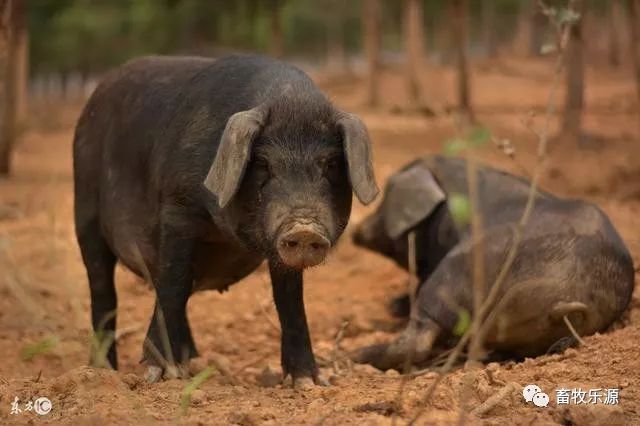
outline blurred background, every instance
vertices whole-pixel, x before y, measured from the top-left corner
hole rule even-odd
[[[258,52],[286,59],[321,78],[349,84],[360,78],[365,85],[362,103],[367,106],[419,111],[431,116],[456,106],[472,112],[473,91],[469,68],[501,64],[500,59],[531,58],[552,54],[556,36],[553,20],[545,16],[538,0],[352,0],[2,0],[2,44],[4,119],[5,138],[16,139],[27,124],[29,104],[86,99],[103,72],[137,56],[153,54],[175,54],[217,56],[232,52]],[[575,133],[581,124],[576,110],[583,107],[585,68],[621,70],[638,75],[637,0],[579,0],[575,9],[583,15],[572,34],[572,47],[568,59],[569,114],[563,125]],[[386,92],[381,96],[380,79],[385,70],[404,74],[404,100]],[[455,87],[446,94],[435,79],[442,78],[436,71],[454,68],[458,73]],[[554,0],[545,3],[561,16],[567,0]],[[16,145],[5,140],[0,146]],[[538,74],[532,69],[529,77],[535,78]],[[638,102],[629,96],[628,103]]]
[[[9,424],[8,402],[39,392],[53,399],[52,419],[77,424],[111,424],[172,422],[185,384],[176,380],[149,387],[137,385],[144,366],[139,363],[142,341],[153,306],[154,294],[126,270],[117,269],[120,373],[85,370],[91,338],[88,285],[74,235],[71,145],[75,123],[85,102],[104,73],[135,56],[157,54],[220,56],[228,53],[255,52],[282,58],[304,69],[340,108],[359,114],[371,132],[377,178],[381,186],[389,175],[416,156],[443,151],[464,134],[467,125],[475,126],[483,142],[474,151],[483,160],[508,171],[530,178],[538,159],[537,148],[541,139],[550,141],[541,187],[562,195],[586,199],[599,205],[610,217],[632,252],[636,265],[640,263],[640,0],[311,0],[0,0],[0,360],[0,423]],[[185,414],[191,423],[306,424],[329,418],[331,424],[388,424],[390,414],[406,417],[411,410],[393,412],[398,385],[394,378],[366,369],[343,370],[337,385],[310,398],[265,389],[264,372],[279,371],[279,330],[266,270],[262,268],[224,294],[198,293],[189,302],[189,317],[202,358],[217,370],[202,388],[209,403]],[[326,369],[340,344],[347,350],[389,338],[398,327],[385,312],[386,301],[405,289],[406,274],[390,261],[355,248],[345,236],[326,266],[306,272],[307,311],[316,355]],[[595,338],[567,364],[526,364],[504,372],[503,380],[552,386],[595,388],[623,385],[638,368],[637,343],[640,338],[640,300],[636,291],[624,329]],[[582,424],[569,411],[531,410],[517,404],[496,412],[497,424],[514,424],[515,419],[529,419],[527,424],[550,423],[550,416],[562,424]],[[437,399],[436,419],[457,421],[459,373],[454,373]],[[640,422],[640,391],[629,386],[621,398],[628,425]],[[419,377],[409,383],[407,406],[416,407],[430,379]],[[589,424],[612,424],[597,405]],[[371,210],[355,203],[351,222],[357,222]],[[559,29],[571,25],[565,49],[560,49]],[[335,337],[346,319],[350,324],[339,343]],[[476,393],[484,399],[493,392],[488,383]],[[563,68],[555,65],[561,52]]]

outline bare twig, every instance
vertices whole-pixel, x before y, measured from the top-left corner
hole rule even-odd
[[[581,346],[587,346],[583,339],[580,336],[575,329],[567,315],[563,315],[563,319],[567,327],[572,334],[574,338],[578,341]]]
[[[409,294],[410,302],[410,312],[411,320],[416,319],[416,310],[415,297],[418,286],[417,265],[416,254],[415,231],[410,231],[407,237],[408,251],[408,259],[409,275],[407,283],[407,290]],[[406,384],[410,377],[409,374],[413,361],[416,345],[416,327],[408,327],[408,351],[403,368],[403,372],[395,402],[400,412],[403,402],[404,392]],[[392,425],[395,425],[397,418],[395,411],[392,418]]]
[[[151,349],[157,359],[156,361],[164,363],[164,368],[176,366],[166,324],[163,310],[156,295],[155,312],[152,318],[152,322],[157,318],[160,331],[160,337],[166,359],[160,354],[158,349],[146,337],[143,345],[147,348]],[[155,285],[153,281],[153,277],[138,245],[135,242],[133,247],[135,260],[137,265],[142,268],[143,275],[146,281],[152,285],[155,290]]]
[[[118,329],[115,334],[115,340],[116,342],[123,338],[135,333],[143,328],[142,324],[135,324],[130,326]]]
[[[252,367],[260,363],[266,359],[272,354],[269,353],[265,353],[259,357],[246,363],[235,369],[233,373],[234,376],[238,376],[248,368]]]
[[[510,382],[504,387],[496,394],[490,397],[481,404],[471,411],[471,414],[478,416],[482,416],[490,411],[494,408],[504,399],[509,396],[515,391],[521,389],[521,387],[518,383]]]
[[[344,336],[344,334],[350,322],[347,320],[342,321],[342,322],[334,340],[334,345],[331,357],[331,364],[336,375],[340,373],[340,369],[338,364],[338,360],[341,352],[340,344]]]
[[[280,333],[280,328],[269,314],[266,309],[264,303],[259,300],[256,292],[255,294],[256,302],[260,308],[261,312],[266,319],[267,321],[276,332]],[[266,281],[263,275],[259,273],[259,276],[263,284],[267,285]],[[273,299],[269,299],[270,301]]]
[[[439,371],[439,375],[427,390],[424,397],[419,405],[418,411],[410,421],[410,425],[415,423],[423,413],[436,388],[457,360],[464,347],[471,340],[473,330],[477,330],[477,337],[481,341],[491,323],[487,315],[494,306],[504,282],[516,258],[523,235],[523,230],[528,222],[533,210],[539,182],[544,170],[546,157],[550,122],[555,110],[555,99],[559,84],[564,63],[564,48],[568,42],[570,24],[563,27],[559,26],[558,56],[555,67],[552,85],[547,103],[544,127],[539,137],[536,163],[524,211],[519,222],[514,228],[514,233],[511,247],[494,283],[478,314],[474,316],[474,321],[484,321],[480,324],[473,324],[460,339],[444,365]],[[576,0],[570,0],[569,7],[572,11]],[[549,10],[542,1],[543,10]]]

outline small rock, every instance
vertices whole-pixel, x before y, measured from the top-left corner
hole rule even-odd
[[[337,385],[341,382],[342,378],[341,376],[335,374],[331,374],[333,375],[330,375],[328,380],[330,385]]]
[[[563,354],[562,354],[564,358],[571,358],[575,357],[578,353],[578,350],[574,348],[569,348],[565,350]]]
[[[396,370],[394,369],[390,369],[385,371],[385,375],[389,377],[397,377],[401,374]]]
[[[587,425],[625,425],[629,422],[625,417],[624,411],[620,406],[614,405],[608,405],[598,404],[596,405],[570,405],[561,411],[562,421],[564,424]]]
[[[274,387],[281,383],[283,378],[281,373],[276,371],[269,366],[266,366],[257,378],[258,383],[260,386],[269,388]]]
[[[262,371],[258,368],[254,367],[248,367],[244,369],[244,373],[250,376],[252,376],[257,377],[261,372]]]
[[[206,395],[204,391],[199,389],[195,389],[191,394],[190,399],[192,405],[199,405],[203,404],[206,400]]]
[[[122,382],[126,384],[130,390],[133,390],[137,388],[142,382],[141,378],[134,374],[130,373],[129,373],[122,377]]]
[[[493,372],[498,371],[500,368],[500,364],[496,362],[492,362],[488,364],[487,363],[486,368],[487,370]]]
[[[60,395],[64,395],[68,394],[72,392],[76,389],[77,385],[73,379],[69,377],[62,377],[56,381],[51,385],[51,389],[54,394]]]
[[[196,375],[204,370],[208,367],[208,360],[205,359],[201,357],[197,357],[190,360],[189,365],[189,370],[190,374],[195,376]]]
[[[426,373],[421,376],[422,377],[429,380],[435,379],[439,377],[439,373],[434,371],[429,371],[431,372]]]
[[[237,412],[237,411],[230,414],[227,419],[229,424],[244,426],[252,426],[257,424],[260,422],[252,414],[245,412]]]
[[[369,364],[354,364],[352,369],[356,372],[371,375],[377,375],[381,374],[381,371]]]
[[[318,410],[325,406],[325,401],[321,398],[317,398],[310,402],[307,406],[307,410]]]
[[[231,363],[227,357],[219,353],[214,352],[207,357],[210,365],[214,366],[217,369],[223,374],[227,376],[232,376],[231,367]]]
[[[313,379],[309,377],[298,377],[293,380],[293,385],[294,389],[301,390],[309,390],[314,388],[315,386]]]

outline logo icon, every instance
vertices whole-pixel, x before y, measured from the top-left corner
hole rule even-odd
[[[50,400],[48,398],[44,397],[38,397],[40,398],[36,399],[33,405],[33,409],[37,414],[42,416],[48,414],[52,409],[52,404]]]
[[[549,403],[550,398],[547,394],[542,392],[539,392],[534,395],[533,400],[533,404],[538,407],[546,407]]]
[[[524,398],[527,403],[532,402],[535,406],[540,407],[546,407],[549,403],[550,398],[549,398],[548,394],[544,393],[540,387],[536,385],[531,384],[524,387],[522,393]]]
[[[523,396],[526,402],[532,402],[534,395],[542,392],[541,388],[536,385],[531,384],[526,386],[523,390]]]

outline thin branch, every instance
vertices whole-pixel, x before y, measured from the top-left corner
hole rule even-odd
[[[558,55],[554,71],[554,76],[547,103],[544,127],[539,137],[537,153],[537,159],[524,211],[519,222],[514,228],[514,234],[512,244],[505,261],[486,299],[482,305],[480,312],[475,318],[481,320],[485,318],[496,302],[502,286],[516,258],[523,235],[523,230],[532,214],[539,182],[544,170],[547,151],[549,128],[551,120],[555,110],[555,101],[564,63],[564,49],[567,43],[571,26],[570,24],[557,28],[560,33]],[[473,323],[457,343],[443,367],[439,370],[439,374],[435,381],[428,388],[417,412],[408,424],[414,425],[424,412],[428,402],[438,386],[455,363],[463,349],[470,339],[474,328]],[[482,337],[490,325],[487,317],[478,329],[478,339]],[[570,0],[569,9],[574,10],[575,0]],[[548,10],[542,1],[543,10]]]
[[[416,249],[416,238],[415,231],[411,231],[407,236],[408,252],[408,259],[409,275],[407,283],[407,290],[409,294],[410,302],[410,316],[412,320],[417,317],[415,300],[418,284]],[[400,411],[403,403],[404,391],[407,383],[410,377],[409,374],[414,358],[416,346],[416,334],[417,332],[415,327],[408,327],[409,334],[408,339],[408,351],[403,368],[403,375],[401,379],[395,403],[398,408],[396,411]],[[392,425],[396,424],[397,417],[395,410],[392,419]]]
[[[575,339],[583,346],[587,346],[583,339],[580,336],[575,329],[573,325],[567,315],[563,315],[563,319],[567,327],[572,334]]]
[[[487,413],[497,406],[501,401],[509,396],[517,390],[521,389],[521,387],[518,383],[510,382],[504,387],[496,394],[490,397],[485,401],[473,410],[470,413],[474,415],[480,417]]]

